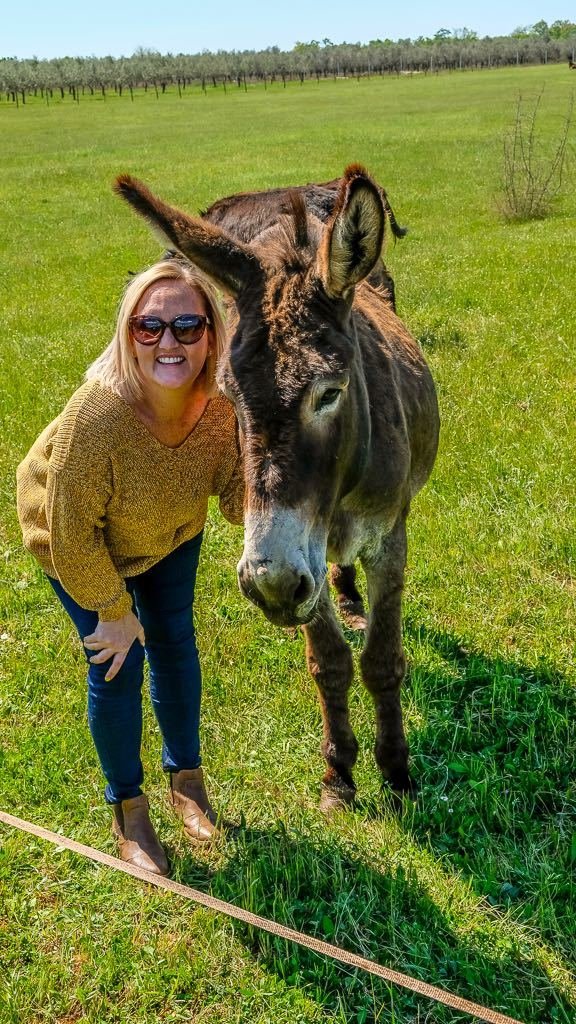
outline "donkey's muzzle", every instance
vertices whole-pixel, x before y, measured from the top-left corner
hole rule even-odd
[[[316,603],[313,599],[316,591],[316,584],[312,574],[305,564],[275,563],[268,560],[255,561],[243,557],[238,566],[238,578],[241,591],[250,600],[276,625],[291,626],[307,623],[313,617]]]
[[[270,621],[283,626],[292,626],[309,622],[314,616],[326,573],[326,540],[322,533],[310,525],[312,517],[307,508],[288,508],[277,503],[271,503],[267,508],[246,514],[245,523],[244,551],[237,569],[241,592],[262,610]]]

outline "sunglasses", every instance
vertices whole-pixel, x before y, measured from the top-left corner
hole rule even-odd
[[[211,322],[207,315],[193,314],[181,314],[168,323],[157,316],[143,315],[135,315],[130,317],[128,322],[131,336],[137,343],[145,346],[157,344],[161,339],[165,331],[169,327],[175,339],[183,345],[191,345],[200,341],[207,327]]]

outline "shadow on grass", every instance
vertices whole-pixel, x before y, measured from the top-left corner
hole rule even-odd
[[[406,623],[407,647],[422,650],[407,682],[407,695],[418,711],[418,725],[410,731],[413,770],[421,788],[418,798],[393,825],[405,834],[406,842],[431,858],[445,888],[454,887],[454,914],[445,895],[436,902],[433,897],[434,881],[426,883],[394,862],[377,871],[332,823],[298,840],[279,823],[271,832],[240,830],[225,866],[205,881],[214,895],[460,994],[532,1024],[573,1024],[576,1009],[546,970],[531,935],[554,949],[565,964],[570,962],[574,915],[571,836],[576,829],[573,776],[576,694],[566,681],[546,665],[537,670],[467,650],[457,639]],[[275,938],[246,928],[246,942],[283,981],[303,987],[330,1012],[340,1012],[346,1021],[457,1022],[470,1018],[395,988],[394,993],[382,981],[339,966]],[[371,799],[360,801],[353,815],[377,836],[380,805]],[[484,923],[466,928],[458,916],[457,902],[465,890],[472,910],[468,921]],[[507,928],[499,930],[486,904],[477,903],[480,896],[509,919]],[[191,860],[183,879],[199,885],[198,867]],[[358,649],[363,639],[347,636]]]
[[[496,931],[476,932],[471,928],[469,940],[457,935],[451,921],[437,906],[415,874],[410,878],[400,866],[379,873],[352,853],[331,829],[324,837],[295,840],[279,827],[269,831],[241,830],[227,865],[203,881],[213,895],[369,958],[445,988],[462,996],[516,1017],[527,1024],[572,1024],[574,1010],[531,956],[510,940],[495,941]],[[468,1016],[391,986],[361,971],[354,971],[283,940],[243,925],[234,925],[252,952],[288,985],[298,985],[327,1010],[348,1022],[409,1022],[422,1021],[452,1024],[471,1020]],[[188,871],[183,863],[181,878],[190,884],[200,885],[198,866],[190,863]]]
[[[551,666],[528,667],[506,659],[494,659],[467,649],[457,639],[407,624],[407,641],[413,646],[423,644],[436,653],[432,672],[416,666],[407,684],[424,723],[410,734],[414,771],[423,788],[410,820],[410,830],[417,840],[425,838],[434,851],[471,879],[477,892],[504,909],[518,907],[520,917],[536,925],[543,940],[555,945],[576,964],[572,942],[575,900],[572,874],[576,860],[576,778],[576,690]],[[431,794],[443,794],[432,806]]]
[[[411,835],[460,872],[491,905],[514,915],[537,930],[542,940],[554,946],[576,967],[576,950],[572,939],[576,909],[576,894],[573,877],[576,860],[576,689],[550,664],[528,667],[510,659],[494,658],[468,648],[454,636],[425,628],[407,618],[404,624],[406,646],[412,654],[405,696],[413,705],[419,723],[409,729],[412,770],[419,787],[419,797],[403,820]],[[362,646],[362,638],[349,634],[347,639],[356,650]]]

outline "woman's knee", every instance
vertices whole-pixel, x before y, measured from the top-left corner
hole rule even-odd
[[[90,691],[93,695],[104,696],[110,699],[134,692],[139,692],[142,686],[143,675],[144,650],[140,643],[134,641],[120,669],[114,678],[107,681],[105,677],[112,659],[100,664],[89,663],[88,678]],[[93,652],[86,652],[89,659]]]
[[[148,651],[154,648],[159,649],[165,647],[186,649],[188,648],[196,650],[196,640],[191,610],[186,616],[158,617],[145,628],[145,644]]]

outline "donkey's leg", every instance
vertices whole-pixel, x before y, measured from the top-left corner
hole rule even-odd
[[[318,688],[323,721],[322,753],[327,763],[320,806],[323,811],[327,812],[352,802],[356,793],[351,771],[357,758],[358,745],[349,721],[348,702],[348,693],[353,674],[353,664],[351,652],[346,644],[330,598],[326,582],[320,596],[316,618],[304,627],[308,668]]]
[[[401,605],[406,557],[406,540],[405,517],[402,517],[388,536],[384,538],[379,552],[363,562],[367,577],[371,610],[365,646],[360,658],[363,681],[373,697],[376,715],[375,757],[384,782],[398,793],[409,793],[414,790],[408,771],[408,748],[404,733],[400,700],[400,689],[405,672],[405,659],[402,645],[401,624]]]
[[[362,598],[356,587],[356,570],[354,565],[343,565],[333,564],[330,569],[330,580],[337,593],[337,600],[339,613],[344,622],[349,628],[357,630],[365,630],[367,626],[367,619]]]

